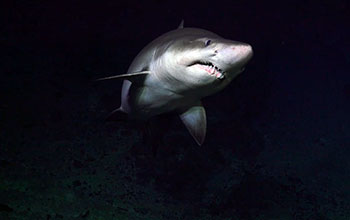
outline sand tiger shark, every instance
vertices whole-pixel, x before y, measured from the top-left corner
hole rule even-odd
[[[111,115],[123,113],[127,113],[129,119],[146,120],[154,116],[169,112],[177,112],[180,118],[195,140],[199,145],[203,144],[206,134],[207,123],[205,110],[201,102],[201,99],[219,91],[225,87],[244,70],[245,66],[253,55],[252,47],[248,44],[236,41],[225,39],[216,34],[206,30],[195,28],[184,28],[182,21],[178,29],[165,33],[151,42],[135,57],[126,74],[119,75],[102,78],[97,80],[124,79],[121,94],[121,106],[112,112]]]

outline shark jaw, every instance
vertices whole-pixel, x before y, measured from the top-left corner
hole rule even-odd
[[[195,63],[190,65],[190,66],[194,66],[203,70],[207,72],[209,75],[214,76],[218,79],[221,80],[223,80],[225,77],[226,72],[221,69],[215,65],[210,62],[204,62],[198,61],[200,62],[195,62]]]

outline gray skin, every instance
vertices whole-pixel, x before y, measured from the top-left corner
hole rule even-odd
[[[225,87],[237,76],[243,71],[246,64],[251,58],[253,54],[252,48],[249,44],[228,40],[223,38],[214,33],[202,29],[192,28],[184,28],[180,25],[178,29],[166,33],[156,39],[149,44],[138,54],[129,67],[127,74],[103,78],[101,80],[116,78],[124,79],[121,96],[121,106],[111,114],[123,112],[128,114],[129,118],[135,119],[146,120],[154,116],[167,112],[176,111],[187,128],[198,144],[201,145],[204,141],[206,133],[206,119],[205,110],[200,101],[202,98],[208,96],[221,90]]]

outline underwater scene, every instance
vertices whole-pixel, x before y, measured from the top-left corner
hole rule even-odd
[[[152,0],[147,2],[135,1],[67,2],[55,1],[13,1],[7,3],[1,16],[0,51],[0,219],[19,220],[25,219],[150,220],[350,220],[350,3],[346,1],[193,1],[181,2]]]

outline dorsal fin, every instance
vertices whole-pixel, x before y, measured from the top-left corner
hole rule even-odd
[[[112,76],[96,79],[95,81],[109,80],[112,79],[127,79],[131,81],[139,79],[144,77],[151,73],[150,71],[142,71],[140,72],[130,73],[118,75]]]
[[[184,19],[182,19],[180,25],[179,24],[178,29],[183,29],[184,27]]]

